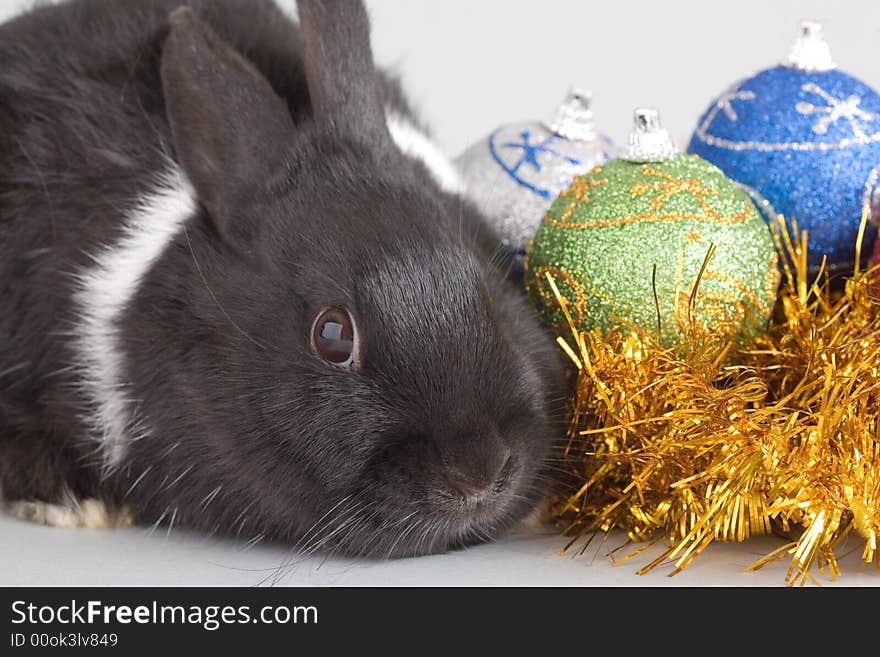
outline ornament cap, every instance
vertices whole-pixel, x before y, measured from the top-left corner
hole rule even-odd
[[[592,92],[583,88],[571,87],[568,92],[565,99],[557,109],[555,115],[547,124],[551,131],[566,139],[577,141],[588,141],[596,138],[596,134],[592,109]]]
[[[662,127],[659,115],[659,111],[655,108],[635,108],[634,113],[634,122],[633,129],[629,136],[626,151],[620,158],[631,162],[650,162],[668,160],[674,158],[679,152],[668,131]]]
[[[829,46],[824,38],[821,23],[806,20],[801,22],[799,35],[783,63],[786,67],[805,72],[818,72],[832,70],[836,68]]]

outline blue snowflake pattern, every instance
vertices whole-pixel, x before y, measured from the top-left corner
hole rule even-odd
[[[578,166],[582,163],[577,159],[564,154],[550,147],[560,136],[553,134],[532,144],[532,135],[529,129],[525,129],[520,132],[520,141],[510,141],[498,145],[496,150],[495,138],[504,127],[495,130],[489,137],[489,147],[491,155],[496,162],[515,182],[545,199],[551,199],[552,191],[540,187],[524,179],[519,172],[527,166],[535,173],[540,173],[542,169],[539,156],[546,153],[553,158],[560,159],[572,166]],[[520,151],[519,157],[510,165],[503,160],[497,149],[504,149],[508,151]]]

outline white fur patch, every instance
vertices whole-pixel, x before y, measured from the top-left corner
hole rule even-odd
[[[456,168],[435,142],[430,139],[425,133],[414,125],[408,118],[389,108],[386,113],[386,122],[392,138],[403,153],[421,160],[426,166],[442,189],[452,193],[460,193],[464,191],[464,184],[460,174]]]
[[[111,529],[131,526],[134,522],[131,513],[126,506],[118,510],[109,508],[102,501],[94,499],[87,499],[71,504],[53,504],[31,501],[17,501],[8,505],[7,510],[9,514],[22,520],[63,529]]]
[[[94,255],[95,265],[79,273],[80,286],[74,297],[79,313],[75,340],[85,395],[91,408],[87,421],[101,450],[105,467],[111,469],[119,464],[124,456],[128,442],[143,436],[145,429],[137,421],[122,373],[123,351],[119,336],[119,322],[143,278],[196,210],[195,192],[175,164],[161,177],[155,190],[141,198],[127,216],[122,235],[116,243],[108,246]]]

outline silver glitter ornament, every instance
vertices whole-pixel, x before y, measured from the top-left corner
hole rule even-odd
[[[544,214],[560,193],[569,186],[575,176],[585,173],[614,157],[616,150],[610,139],[596,131],[591,108],[592,95],[589,91],[573,88],[550,120],[540,120],[502,125],[466,149],[455,161],[464,178],[465,192],[489,218],[513,256],[515,269],[521,273],[525,252],[539,225]]]

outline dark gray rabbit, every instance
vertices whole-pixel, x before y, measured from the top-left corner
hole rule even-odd
[[[518,289],[505,278],[497,240],[473,207],[455,193],[456,175],[424,134],[394,82],[374,70],[366,11],[360,2],[302,0],[298,26],[270,1],[76,0],[32,10],[0,26],[0,483],[7,510],[48,524],[112,525],[127,507],[137,521],[287,541],[303,550],[323,549],[374,556],[404,556],[440,551],[494,538],[533,510],[542,494],[549,457],[560,434],[561,360]]]

